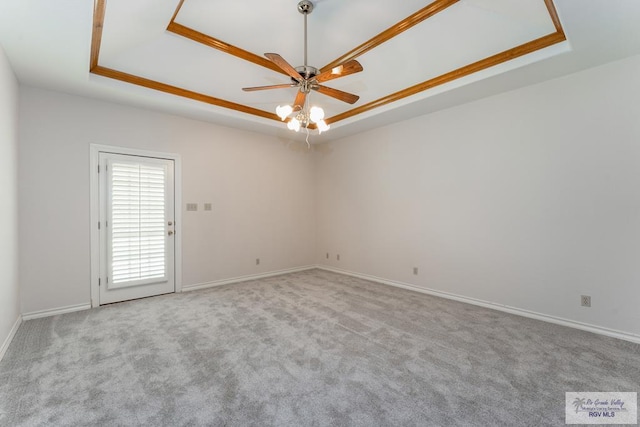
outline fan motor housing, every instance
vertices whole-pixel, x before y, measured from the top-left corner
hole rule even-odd
[[[303,79],[307,80],[311,79],[319,74],[319,70],[317,68],[310,66],[299,66],[294,69],[300,74],[300,75]],[[296,80],[292,78],[293,83],[297,83],[297,81]]]

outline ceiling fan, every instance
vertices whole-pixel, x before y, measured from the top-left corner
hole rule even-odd
[[[324,120],[324,111],[318,107],[312,107],[309,111],[306,107],[307,96],[312,90],[350,104],[358,102],[359,96],[322,85],[322,83],[341,77],[360,72],[364,69],[359,62],[353,59],[347,61],[325,72],[320,72],[317,68],[307,65],[307,16],[312,12],[314,5],[310,0],[301,0],[297,6],[297,10],[304,15],[304,65],[295,68],[277,53],[265,53],[264,55],[291,78],[291,83],[274,85],[242,88],[243,91],[254,91],[297,87],[299,89],[292,106],[279,106],[276,110],[279,117],[284,121],[288,117],[293,114],[288,124],[289,129],[297,131],[302,127],[307,128],[313,121],[321,132],[329,128]]]

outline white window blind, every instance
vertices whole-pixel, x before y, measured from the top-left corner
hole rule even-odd
[[[110,208],[111,260],[111,281],[112,285],[163,278],[166,270],[165,223],[165,193],[166,171],[164,166],[144,164],[111,162],[110,167],[111,204]]]

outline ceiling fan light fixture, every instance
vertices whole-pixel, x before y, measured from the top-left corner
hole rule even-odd
[[[276,109],[276,113],[281,119],[283,121],[293,112],[293,108],[289,105],[280,106],[279,104]]]
[[[324,82],[363,71],[362,65],[354,59],[347,60],[343,63],[323,72],[316,68],[308,65],[307,50],[308,46],[307,33],[307,18],[314,8],[313,0],[301,0],[298,4],[298,11],[304,15],[304,66],[294,67],[277,53],[268,53],[264,54],[279,70],[290,77],[292,83],[242,88],[246,91],[251,92],[261,90],[291,88],[298,88],[294,103],[290,105],[277,105],[276,114],[282,121],[286,121],[288,129],[298,132],[302,127],[307,130],[317,128],[320,133],[329,130],[330,126],[324,121],[325,113],[323,109],[317,106],[309,107],[309,95],[313,90],[347,103],[352,104],[358,101],[359,96],[336,89],[322,85]]]
[[[309,112],[309,117],[313,123],[318,123],[323,120],[325,115],[324,110],[320,107],[316,106],[312,106]]]

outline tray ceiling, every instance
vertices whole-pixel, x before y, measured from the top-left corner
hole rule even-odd
[[[361,99],[353,106],[314,92],[309,102],[323,106],[330,125],[418,94],[426,90],[564,41],[565,37],[553,3],[549,0],[438,0],[428,3],[417,0],[406,0],[389,6],[388,0],[352,0],[345,2],[318,0],[313,12],[308,16],[309,36],[309,65],[325,70],[355,57],[365,67],[363,72],[331,81],[328,86],[359,95]],[[263,57],[264,52],[277,52],[294,66],[303,65],[303,17],[297,10],[295,0],[277,0],[251,3],[216,0],[183,0],[178,2],[95,0],[91,72],[96,74],[211,104],[268,120],[275,126],[283,126],[273,111],[278,104],[291,104],[298,89],[294,88],[244,93],[242,87],[287,83],[291,80]]]
[[[82,0],[0,0],[0,42],[21,84],[189,117],[287,139],[298,138],[273,114],[277,104],[292,103],[296,89],[245,93],[242,87],[285,83],[289,78],[273,68],[263,54],[274,51],[296,66],[303,64],[303,17],[296,11],[297,0],[271,0],[267,2],[245,2],[214,0]],[[321,68],[352,55],[365,67],[363,72],[327,82],[328,86],[360,95],[359,102],[351,106],[314,92],[310,101],[325,108],[332,122],[331,131],[314,138],[315,143],[335,139],[557,77],[640,53],[640,2],[633,0],[455,0],[389,2],[380,0],[316,0],[314,12],[308,17],[310,65]]]

